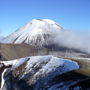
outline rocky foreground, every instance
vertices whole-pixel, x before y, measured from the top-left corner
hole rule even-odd
[[[78,89],[84,87],[81,83],[83,79],[88,80],[87,77],[88,76],[84,76],[77,73],[71,71],[81,68],[80,67],[75,61],[73,61],[69,60],[60,58],[54,57],[50,55],[46,55],[48,56],[32,56],[18,59],[6,61],[0,61],[0,69],[2,71],[1,76],[1,90],[26,90],[24,89],[31,90],[71,90],[80,90]],[[87,87],[85,87],[85,88],[89,88]],[[90,82],[89,80],[88,82]],[[85,86],[85,83],[84,84]]]

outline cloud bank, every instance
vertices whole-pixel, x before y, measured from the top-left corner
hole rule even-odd
[[[60,46],[64,46],[68,48],[71,48],[83,51],[89,53],[90,53],[90,35],[89,37],[88,33],[84,32],[86,33],[82,32],[76,32],[72,30],[73,31],[69,30],[63,30],[57,33],[58,34],[54,40],[54,42],[58,44]]]

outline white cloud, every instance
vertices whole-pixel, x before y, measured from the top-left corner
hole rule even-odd
[[[58,44],[60,46],[64,46],[70,48],[76,49],[90,53],[90,37],[87,33],[81,32],[76,32],[72,30],[73,31],[68,30],[65,30],[58,32],[58,34],[55,39],[54,42]]]

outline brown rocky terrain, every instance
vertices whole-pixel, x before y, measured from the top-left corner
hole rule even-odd
[[[90,55],[86,53],[75,50],[62,47],[60,48],[54,47],[56,48],[47,47],[39,49],[40,48],[36,48],[30,45],[26,44],[0,44],[0,60],[9,60],[16,59],[28,56],[44,55],[52,55],[60,57],[61,55],[63,58],[68,57],[90,57]]]

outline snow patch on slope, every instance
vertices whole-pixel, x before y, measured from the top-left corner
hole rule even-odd
[[[32,68],[35,64],[36,66],[36,67],[42,64],[43,64],[42,67],[39,72],[46,73],[52,72],[52,70],[60,66],[62,66],[62,68],[65,67],[65,71],[64,69],[63,72],[68,70],[72,70],[76,68],[76,69],[79,68],[78,64],[76,62],[69,60],[55,57],[51,56],[33,56],[35,57],[31,57],[27,64],[26,68],[26,72],[27,72],[32,69],[34,68]]]

